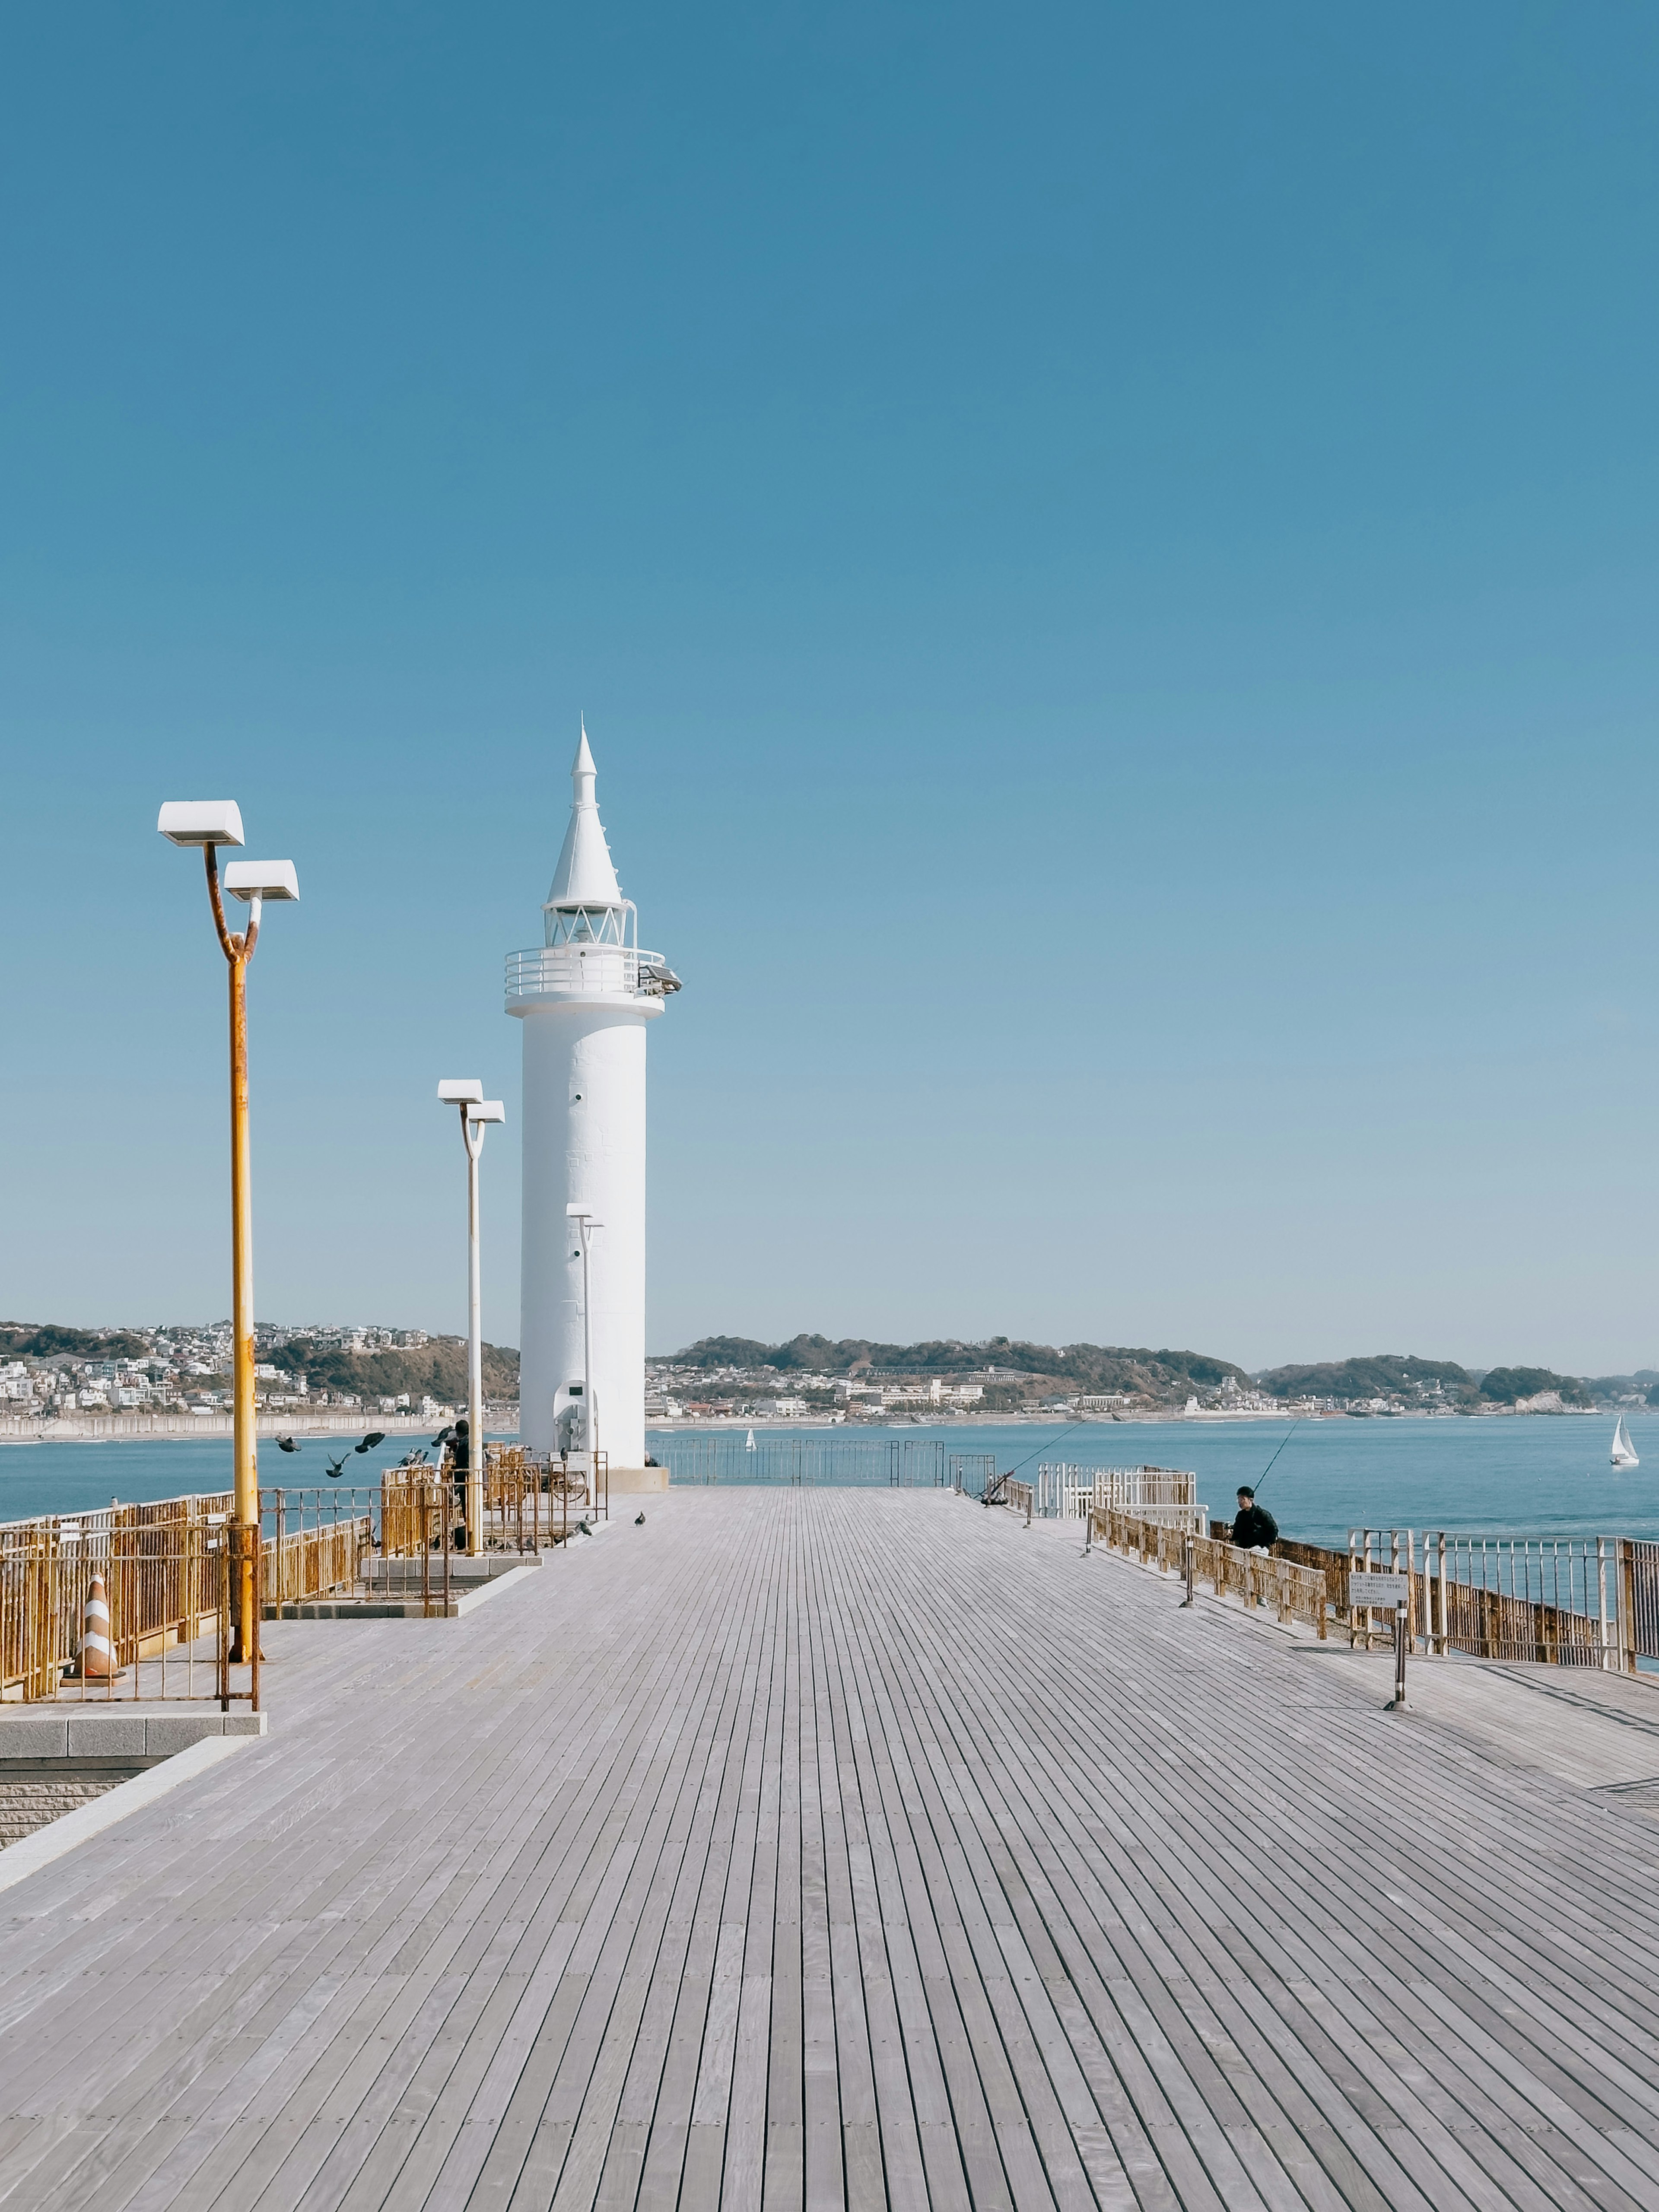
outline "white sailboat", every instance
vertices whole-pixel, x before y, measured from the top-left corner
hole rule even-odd
[[[750,1429],[746,1433],[745,1443],[745,1449],[751,1452],[757,1449],[753,1430]]]
[[[1632,1443],[1623,1416],[1621,1413],[1618,1417],[1610,1456],[1610,1464],[1615,1468],[1632,1468],[1639,1465],[1639,1460]]]

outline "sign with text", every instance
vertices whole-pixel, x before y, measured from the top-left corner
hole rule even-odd
[[[1374,1571],[1366,1572],[1352,1572],[1348,1577],[1349,1608],[1401,1607],[1409,1603],[1410,1577],[1407,1573]]]

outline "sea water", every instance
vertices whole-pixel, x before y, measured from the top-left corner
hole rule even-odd
[[[68,1515],[107,1506],[181,1496],[229,1492],[234,1481],[231,1439],[219,1438],[117,1438],[95,1442],[49,1442],[0,1445],[0,1523],[46,1514]],[[434,1460],[428,1437],[398,1433],[362,1455],[352,1435],[301,1438],[296,1453],[283,1454],[270,1438],[259,1440],[258,1472],[262,1488],[315,1488],[329,1492],[377,1484],[383,1468],[398,1463],[412,1448],[425,1448]],[[342,1474],[330,1480],[326,1468],[344,1455]]]
[[[1626,1417],[1642,1466],[1620,1472],[1608,1464],[1613,1416],[1331,1419],[1295,1422],[1109,1422],[1044,1427],[1027,1424],[756,1428],[757,1443],[798,1436],[814,1448],[810,1457],[832,1465],[836,1445],[941,1441],[948,1452],[990,1454],[999,1471],[1031,1476],[1042,1461],[1092,1468],[1153,1464],[1196,1472],[1200,1498],[1218,1518],[1231,1517],[1237,1486],[1252,1482],[1287,1536],[1342,1545],[1351,1527],[1566,1535],[1623,1534],[1659,1538],[1659,1412]],[[0,1522],[231,1487],[230,1440],[146,1438],[0,1446]],[[303,1438],[300,1453],[281,1455],[269,1438],[259,1445],[261,1485],[331,1488],[325,1470],[350,1440]],[[673,1470],[680,1441],[702,1447],[718,1436],[720,1480],[741,1480],[746,1459],[742,1431],[653,1431],[647,1447]],[[364,1455],[349,1452],[339,1486],[371,1484],[420,1439],[397,1435]]]
[[[1626,1415],[1641,1467],[1616,1471],[1609,1463],[1613,1415],[1332,1419],[1302,1420],[1093,1422],[1043,1429],[1033,1425],[864,1425],[793,1431],[768,1425],[753,1431],[759,1446],[793,1433],[817,1443],[941,1440],[948,1452],[993,1454],[998,1469],[1032,1479],[1041,1462],[1109,1468],[1152,1464],[1197,1473],[1200,1498],[1218,1519],[1231,1519],[1239,1484],[1252,1484],[1286,1536],[1344,1546],[1351,1527],[1571,1535],[1620,1534],[1659,1538],[1659,1413]],[[672,1468],[682,1452],[687,1469],[712,1432],[699,1427],[653,1434],[652,1449]],[[742,1480],[744,1459],[779,1465],[776,1451],[744,1454],[743,1434],[725,1431],[719,1438],[719,1480]]]

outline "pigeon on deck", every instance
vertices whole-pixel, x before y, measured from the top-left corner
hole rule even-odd
[[[635,1526],[641,1526],[645,1525],[646,1516],[642,1510],[635,1518]]]

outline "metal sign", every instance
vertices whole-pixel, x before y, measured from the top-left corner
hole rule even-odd
[[[1349,1608],[1401,1607],[1410,1603],[1410,1577],[1407,1573],[1373,1571],[1367,1572],[1352,1572],[1348,1577]]]

